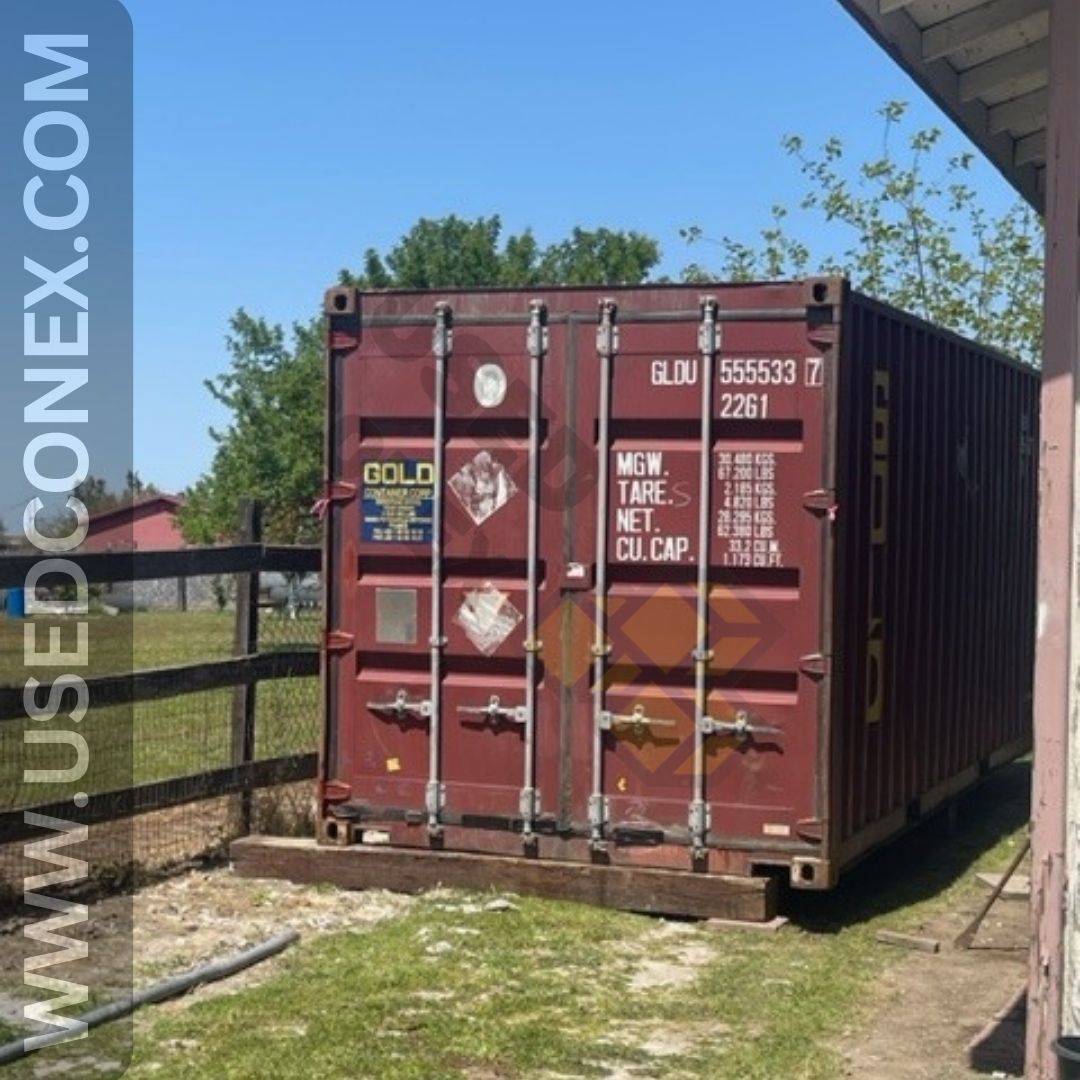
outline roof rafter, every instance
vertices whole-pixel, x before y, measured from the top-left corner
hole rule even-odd
[[[958,92],[961,102],[970,102],[1012,82],[1042,75],[1044,80],[1049,61],[1049,47],[1047,38],[1013,51],[964,71],[959,75]]]
[[[989,0],[981,6],[954,16],[927,28],[923,33],[923,60],[932,61],[977,44],[1002,31],[1032,20],[1036,27],[1034,38],[1048,34],[1049,19],[1044,0]]]
[[[1048,113],[1048,89],[1043,87],[989,108],[988,117],[988,129],[993,134],[1009,131],[1017,135],[1024,135],[1046,126]]]
[[[927,61],[923,55],[923,36],[935,16],[943,23],[942,13],[972,7],[970,0],[917,4],[901,0],[838,0],[858,22],[968,136],[1033,208],[1041,210],[1045,202],[1044,171],[1040,166],[1034,143],[1024,145],[1023,156],[1033,155],[1028,163],[1016,163],[1017,136],[1023,138],[1038,131],[1040,100],[1031,93],[1046,85],[1048,74],[1048,39],[1044,37],[1012,52],[959,71],[953,57]],[[1014,37],[1022,42],[1041,32],[1041,27],[1029,21]],[[1005,46],[1012,35],[1003,35],[991,44]],[[990,110],[999,108],[991,130]],[[1006,110],[1010,98],[1023,102]]]
[[[1047,138],[1045,130],[1040,130],[1016,141],[1014,152],[1014,163],[1019,166],[1034,163],[1044,163],[1046,159],[1046,152]]]

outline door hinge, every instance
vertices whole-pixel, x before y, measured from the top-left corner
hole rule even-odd
[[[326,651],[334,653],[348,651],[353,645],[355,640],[354,635],[346,631],[338,630],[326,632],[324,639],[324,647]]]
[[[325,496],[329,501],[336,502],[347,501],[356,495],[358,489],[356,485],[346,481],[339,480],[329,483],[325,490]]]
[[[322,787],[322,796],[324,802],[331,803],[341,802],[350,798],[351,794],[351,786],[342,780],[331,780],[325,781]]]
[[[828,677],[831,673],[831,657],[818,653],[803,655],[799,660],[799,670],[810,677],[821,678]]]
[[[837,511],[836,494],[834,490],[822,488],[803,493],[803,506],[812,512],[827,515],[830,521],[836,520]]]
[[[358,490],[357,486],[346,481],[339,480],[328,483],[324,488],[321,496],[317,499],[312,508],[312,513],[320,519],[325,518],[327,512],[333,503],[347,502],[356,496]]]

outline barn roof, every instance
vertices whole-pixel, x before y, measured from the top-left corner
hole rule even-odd
[[[152,507],[156,504],[160,504],[162,510],[173,512],[184,504],[182,497],[162,493],[158,493],[137,499],[132,502],[98,512],[90,516],[90,525],[96,526],[133,513],[138,510]]]

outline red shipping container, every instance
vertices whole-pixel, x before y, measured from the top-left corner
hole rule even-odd
[[[788,283],[618,289],[362,293],[347,287],[328,291],[329,389],[326,560],[325,734],[320,775],[321,839],[738,874],[784,870],[798,887],[829,888],[842,868],[1030,745],[1038,375],[1020,364],[855,293],[838,277]]]

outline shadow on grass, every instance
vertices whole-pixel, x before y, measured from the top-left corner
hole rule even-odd
[[[798,926],[810,932],[830,933],[894,912],[941,893],[966,875],[984,854],[1027,822],[1030,816],[1031,761],[1025,758],[993,773],[977,788],[961,798],[957,807],[955,828],[950,827],[948,811],[937,812],[897,840],[876,851],[843,875],[837,888],[827,893],[787,890],[782,901],[782,911]]]

